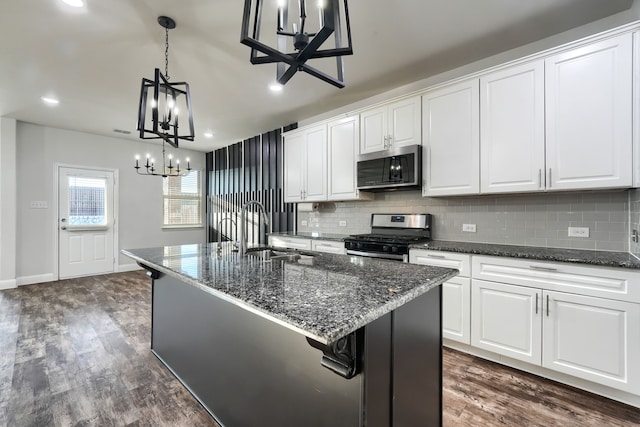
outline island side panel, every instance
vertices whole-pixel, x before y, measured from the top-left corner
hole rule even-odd
[[[285,426],[360,426],[362,422],[362,374],[347,380],[321,366],[321,352],[309,346],[304,336],[254,314],[200,289],[169,276],[163,275],[153,283],[153,332],[152,349],[157,355],[191,391],[222,425],[229,427],[274,425]]]
[[[404,305],[392,313],[393,366],[392,370],[393,382],[392,426],[397,427],[424,426],[434,427],[442,426],[442,349],[441,316],[442,286],[437,286],[425,294]]]

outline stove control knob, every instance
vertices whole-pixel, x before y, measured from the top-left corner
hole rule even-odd
[[[389,252],[391,248],[389,246],[385,245],[382,248],[383,252]]]
[[[390,250],[394,253],[398,252],[398,248],[397,246],[393,246],[391,249],[393,250]]]
[[[360,249],[362,248],[362,244],[360,243],[356,243],[356,248]]]

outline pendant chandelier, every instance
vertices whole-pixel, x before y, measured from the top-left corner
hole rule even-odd
[[[264,0],[245,0],[241,34],[241,43],[251,47],[251,64],[277,63],[277,81],[282,85],[286,84],[296,72],[303,71],[339,88],[344,88],[344,69],[342,56],[353,54],[347,0],[313,0],[317,5],[317,19],[307,19],[307,0],[278,0],[277,11],[274,8],[272,16],[276,32],[270,36],[277,47],[269,46],[267,42],[260,39],[263,20]],[[308,64],[308,60],[312,59],[336,57],[336,77],[332,76]],[[297,9],[298,19],[289,26],[289,12]],[[289,7],[289,3],[296,3],[297,7]],[[346,35],[347,44],[343,46],[343,39]],[[268,11],[273,10],[267,6]]]
[[[194,141],[194,131],[190,92],[188,83],[184,82],[173,83],[169,81],[169,62],[168,58],[169,46],[169,40],[168,36],[169,30],[176,27],[175,21],[171,18],[164,16],[159,16],[157,21],[165,30],[165,71],[164,76],[157,67],[155,69],[154,80],[142,79],[137,130],[139,130],[141,139],[163,139],[163,153],[165,141],[177,149],[179,139]],[[179,127],[179,118],[186,122],[186,126]]]
[[[140,157],[136,155],[134,168],[138,174],[153,176],[183,176],[191,172],[189,158],[186,159],[187,165],[186,169],[180,169],[180,159],[174,160],[172,154],[166,155],[166,142],[178,149],[178,139],[194,141],[194,132],[189,85],[185,82],[173,83],[169,82],[168,64],[168,52],[169,48],[168,31],[176,27],[175,21],[168,17],[160,16],[157,21],[165,30],[165,72],[164,76],[156,67],[154,80],[142,79],[141,93],[139,107],[138,128],[141,139],[162,139],[162,163],[156,166],[155,160],[147,153],[145,165],[140,165]],[[182,130],[179,126],[179,117],[184,117],[188,113],[187,119],[189,134],[180,134]]]

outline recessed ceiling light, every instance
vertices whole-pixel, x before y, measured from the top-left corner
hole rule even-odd
[[[206,132],[203,134],[205,138],[213,138],[213,133],[209,131],[210,132]]]
[[[283,90],[283,86],[282,85],[277,83],[274,83],[269,85],[269,89],[273,92],[280,92]]]
[[[45,104],[51,105],[55,105],[59,104],[59,100],[51,97],[42,96],[41,99]]]
[[[64,3],[70,6],[79,8],[84,6],[84,0],[62,0]]]

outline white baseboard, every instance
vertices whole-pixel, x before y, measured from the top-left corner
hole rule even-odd
[[[142,269],[139,265],[135,263],[130,263],[132,264],[122,264],[118,265],[117,270],[117,272],[125,272],[141,270]]]
[[[40,283],[51,282],[57,280],[52,272],[51,273],[36,275],[18,277],[16,280],[17,282],[17,286],[20,286]]]
[[[0,280],[0,290],[12,289],[17,287],[17,280],[15,279],[10,279],[8,280]]]

